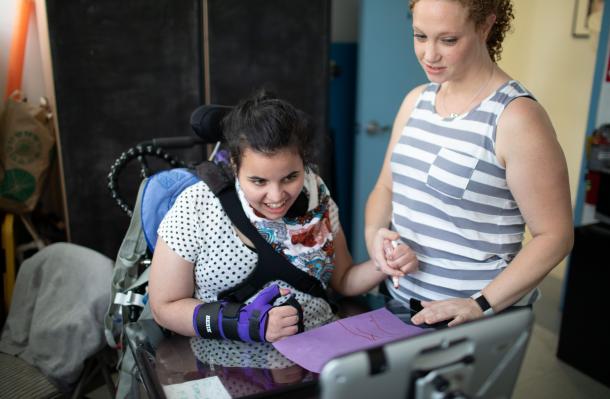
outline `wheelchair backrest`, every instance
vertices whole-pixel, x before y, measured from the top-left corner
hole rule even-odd
[[[147,179],[144,186],[141,201],[141,207],[140,211],[142,228],[147,245],[151,253],[153,253],[157,239],[157,230],[160,223],[165,215],[173,205],[177,197],[181,194],[183,190],[194,184],[201,179],[190,170],[185,168],[177,168],[159,172]]]

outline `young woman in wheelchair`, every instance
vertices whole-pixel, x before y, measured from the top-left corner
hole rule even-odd
[[[338,208],[320,177],[313,172],[311,162],[313,145],[312,133],[305,115],[287,102],[261,91],[236,106],[223,120],[223,134],[230,153],[238,207],[267,246],[256,244],[233,224],[218,197],[206,182],[200,181],[183,191],[163,220],[158,230],[159,236],[153,256],[149,285],[150,304],[156,323],[181,335],[252,342],[272,342],[327,322],[333,318],[333,310],[324,294],[329,286],[337,293],[348,296],[365,293],[388,277],[369,261],[354,266],[338,216]],[[241,287],[257,269],[264,281],[250,296],[228,295],[235,287]],[[401,252],[400,246],[392,253],[396,262],[409,263],[408,254]],[[266,271],[269,263],[277,263],[280,273]],[[312,280],[316,283],[308,286],[299,283]],[[276,276],[289,270],[286,279]]]

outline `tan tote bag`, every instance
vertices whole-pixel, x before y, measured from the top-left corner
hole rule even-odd
[[[55,137],[53,127],[52,115],[48,102],[45,98],[41,98],[39,105],[35,105],[22,98],[20,92],[15,92],[8,97],[0,119],[0,210],[20,214],[30,212],[35,208],[44,186],[45,179],[49,171],[54,155]]]

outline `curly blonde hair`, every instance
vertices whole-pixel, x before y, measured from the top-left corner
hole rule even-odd
[[[512,21],[514,18],[512,0],[449,0],[458,2],[469,11],[469,17],[474,23],[477,30],[485,23],[487,17],[491,14],[495,14],[496,20],[489,34],[486,42],[489,55],[494,62],[501,60],[502,43],[506,35],[510,30]],[[409,0],[409,9],[413,12],[413,7],[420,0]]]

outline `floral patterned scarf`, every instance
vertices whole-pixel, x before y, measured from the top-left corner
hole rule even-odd
[[[281,219],[271,220],[265,218],[253,209],[247,201],[237,179],[235,183],[237,193],[247,217],[265,239],[278,252],[282,254],[295,266],[320,280],[327,287],[334,268],[334,247],[332,230],[329,215],[330,196],[328,190],[322,180],[310,170],[305,173],[303,192],[308,202],[307,210],[304,214],[294,217],[288,216],[290,212]]]

